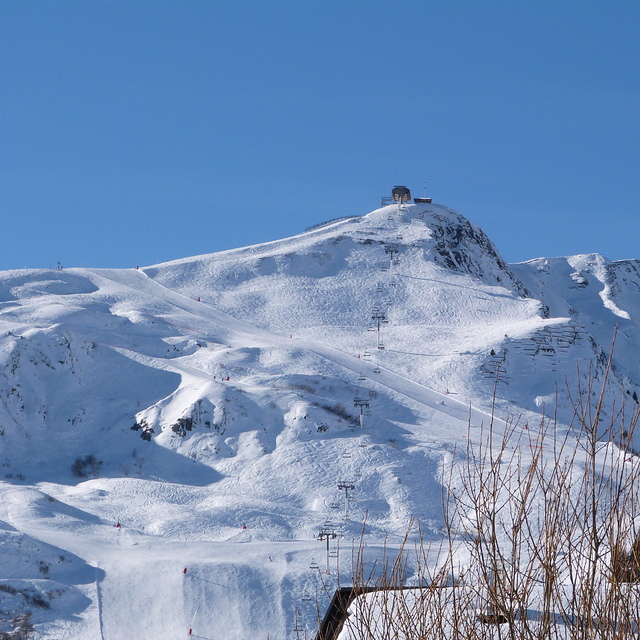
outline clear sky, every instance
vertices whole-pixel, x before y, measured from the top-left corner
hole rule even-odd
[[[612,259],[640,257],[640,2],[617,0],[475,0],[223,0],[0,0],[0,269],[55,266],[132,267],[292,236],[319,221],[374,210],[395,184],[405,184],[422,196],[424,180],[435,202],[451,206],[484,229],[508,261],[597,251]]]

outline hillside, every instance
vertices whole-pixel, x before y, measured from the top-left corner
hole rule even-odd
[[[323,607],[338,576],[318,574],[326,561],[318,533],[330,520],[348,550],[366,522],[365,537],[372,550],[400,539],[412,517],[430,539],[441,536],[441,463],[476,428],[490,423],[495,387],[496,431],[511,419],[534,430],[542,413],[557,406],[560,421],[571,416],[567,391],[589,374],[601,376],[618,326],[609,395],[638,400],[640,331],[640,271],[638,261],[610,262],[598,255],[536,260],[507,266],[485,233],[458,213],[441,205],[391,206],[275,242],[131,270],[82,269],[15,271],[0,273],[0,536],[5,551],[0,566],[0,630],[8,630],[13,612],[31,609],[39,638],[165,638],[185,635],[192,624],[197,637],[292,637],[294,627],[314,629],[316,596]],[[345,493],[336,486],[347,480],[349,520],[344,520]],[[340,565],[344,580],[349,568],[346,551]]]

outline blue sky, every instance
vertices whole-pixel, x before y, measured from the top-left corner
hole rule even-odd
[[[296,234],[320,220],[372,211],[395,184],[406,184],[421,196],[425,179],[433,201],[451,206],[484,229],[508,261],[597,251],[612,259],[640,257],[640,37],[640,2],[443,0],[228,1],[0,0],[0,269],[55,266],[132,267],[257,243]]]

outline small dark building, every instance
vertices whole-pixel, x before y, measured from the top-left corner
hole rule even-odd
[[[408,202],[411,198],[411,194],[409,189],[405,186],[395,186],[392,190],[392,195],[395,202],[403,203]]]

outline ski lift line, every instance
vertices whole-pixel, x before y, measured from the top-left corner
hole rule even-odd
[[[231,346],[241,341],[245,347],[250,336],[250,343],[267,343],[272,346],[289,346],[288,338],[254,327],[207,306],[201,304],[175,293],[156,283],[145,274],[144,288],[162,289],[163,297],[167,297],[179,307],[203,320],[220,322],[224,328],[234,326],[225,330],[223,340]],[[438,400],[445,397],[436,391],[391,371],[385,369],[383,375],[378,377],[375,384],[380,384],[427,406],[440,410],[467,423],[469,414],[469,407],[460,401],[451,400],[446,409],[440,409]],[[357,374],[362,361],[336,349],[307,340],[300,340],[300,345],[314,353]],[[474,422],[484,422],[488,424],[493,420],[494,425],[506,425],[503,420],[496,417],[492,418],[490,414],[478,409],[471,409]],[[163,362],[165,366],[175,363]],[[136,275],[136,285],[140,284]],[[200,338],[203,332],[198,331]],[[204,375],[202,371],[198,375]]]
[[[375,382],[429,407],[445,413],[467,424],[470,416],[473,422],[477,424],[483,423],[487,425],[493,423],[494,428],[506,429],[507,425],[504,420],[485,411],[471,407],[463,402],[452,398],[392,371],[379,367],[382,373],[378,376]],[[315,353],[358,374],[362,361],[354,357],[328,346],[308,343],[308,348]],[[439,403],[446,398],[447,404],[443,406]]]

